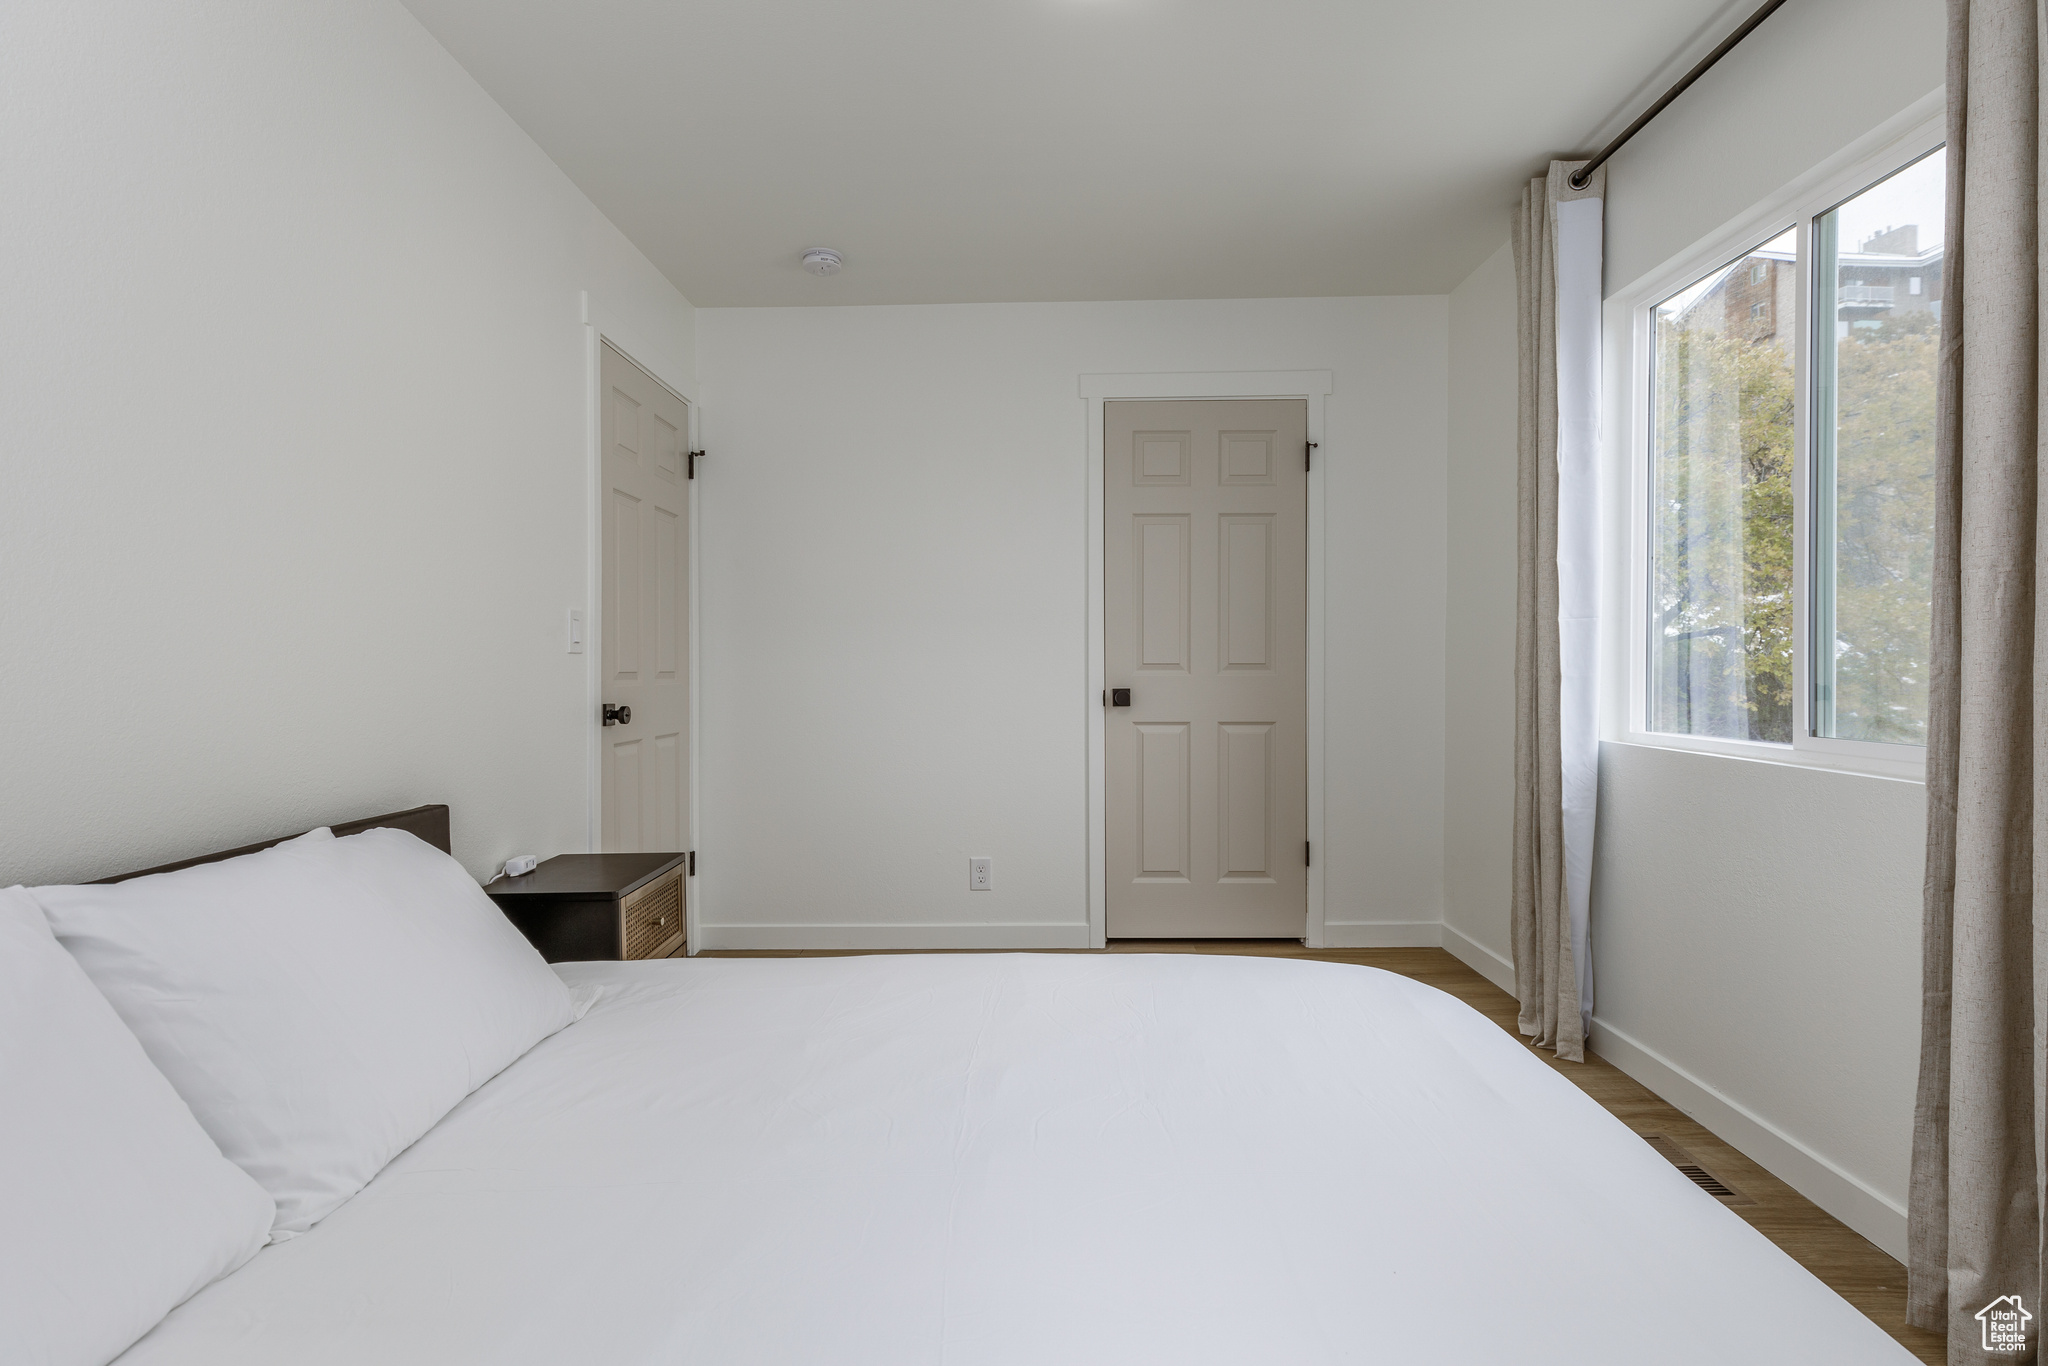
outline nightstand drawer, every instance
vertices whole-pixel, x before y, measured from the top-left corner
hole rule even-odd
[[[680,944],[683,934],[683,910],[682,877],[680,869],[623,898],[620,904],[623,940],[623,958],[628,960],[666,957]]]

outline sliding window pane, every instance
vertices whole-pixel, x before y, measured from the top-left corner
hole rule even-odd
[[[1931,588],[1936,371],[1942,294],[1945,155],[1939,150],[1815,220],[1814,466],[1812,733],[1823,737],[1912,744],[1925,743]]]
[[[1665,300],[1655,309],[1651,443],[1652,478],[1648,718],[1654,731],[1790,744],[1793,725],[1792,639],[1794,384],[1793,341],[1796,325],[1796,235],[1789,231]]]

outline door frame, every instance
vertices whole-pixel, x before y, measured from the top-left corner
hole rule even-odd
[[[1324,771],[1324,477],[1331,452],[1324,438],[1324,403],[1333,386],[1331,370],[1080,375],[1078,385],[1087,413],[1087,603],[1088,923],[1091,948],[1106,947],[1107,883],[1106,714],[1098,699],[1106,683],[1104,403],[1108,401],[1195,399],[1302,399],[1306,402],[1308,440],[1316,445],[1318,459],[1311,461],[1307,481],[1307,836],[1313,852],[1323,849]],[[1325,946],[1324,857],[1314,857],[1308,867],[1305,942],[1310,948]]]
[[[603,693],[602,529],[604,497],[602,467],[602,346],[608,344],[685,404],[689,416],[685,450],[700,449],[702,406],[669,350],[584,290],[581,296],[581,319],[584,331],[586,410],[586,468],[585,701],[582,718],[586,739],[586,848],[591,853],[603,850],[602,728],[600,722]],[[697,849],[701,808],[700,758],[701,714],[701,520],[698,481],[689,480],[684,489],[688,535],[688,707],[690,825],[684,840],[690,850]],[[685,914],[688,952],[694,956],[699,947],[700,896],[693,872],[686,887]]]

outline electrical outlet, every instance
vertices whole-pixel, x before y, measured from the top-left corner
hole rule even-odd
[[[969,889],[975,891],[992,890],[992,859],[985,857],[969,857],[970,868]]]

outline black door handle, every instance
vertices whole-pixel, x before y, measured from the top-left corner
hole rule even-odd
[[[631,721],[631,709],[629,705],[621,706],[606,703],[603,708],[603,725],[610,726],[615,724],[622,725],[629,725]]]
[[[1111,707],[1127,707],[1132,705],[1132,690],[1128,688],[1116,688],[1111,690]]]

